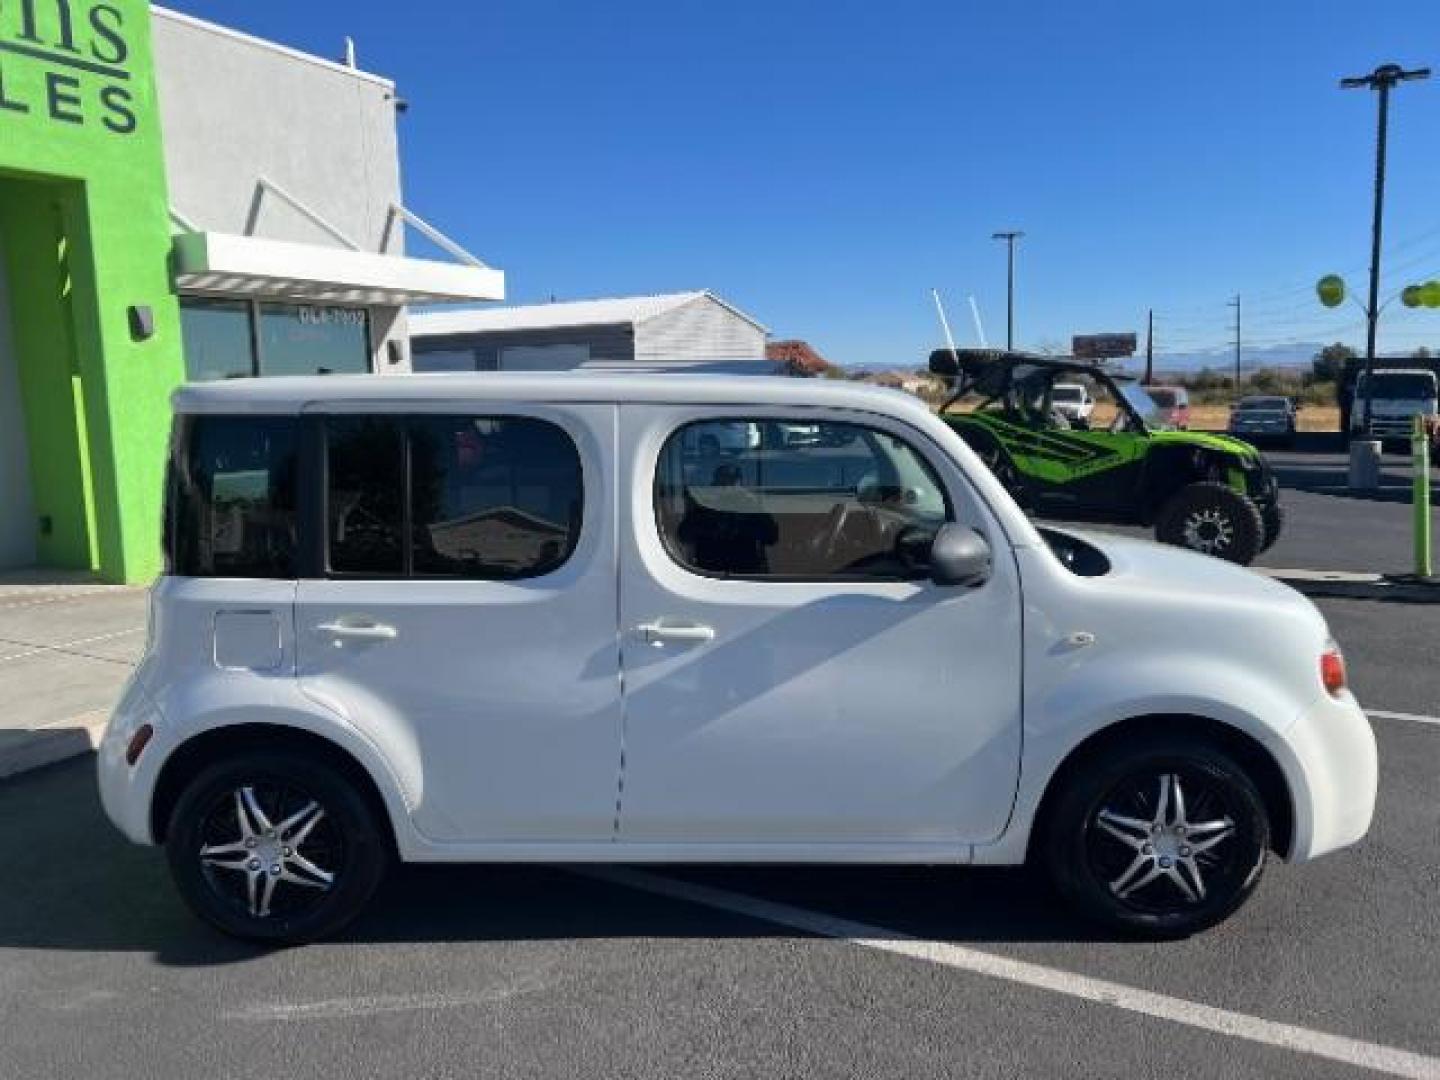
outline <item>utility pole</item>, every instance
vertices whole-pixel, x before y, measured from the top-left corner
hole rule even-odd
[[[1362,433],[1368,437],[1371,416],[1373,373],[1376,350],[1376,333],[1379,310],[1378,298],[1380,271],[1388,129],[1389,97],[1391,90],[1401,82],[1427,79],[1431,73],[1427,68],[1406,70],[1393,63],[1379,66],[1367,76],[1342,78],[1339,85],[1343,88],[1364,88],[1378,91],[1378,110],[1371,255],[1368,300],[1366,309],[1367,331],[1362,409]]]
[[[1013,350],[1014,332],[1014,260],[1016,240],[1024,236],[1023,231],[1011,230],[1009,231],[998,231],[992,234],[992,239],[1003,240],[1007,243],[1007,326],[1006,347],[1007,351]]]
[[[1240,394],[1241,380],[1241,295],[1237,293],[1233,301],[1228,302],[1228,306],[1235,308],[1235,337],[1234,341],[1235,355],[1235,393],[1238,400]]]
[[[1144,385],[1151,385],[1153,381],[1153,308],[1148,310],[1147,315],[1146,358]]]

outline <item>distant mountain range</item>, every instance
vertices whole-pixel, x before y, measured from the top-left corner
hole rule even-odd
[[[1314,358],[1329,342],[1306,342],[1246,348],[1242,340],[1241,361],[1244,370],[1263,368],[1309,368]],[[1157,370],[1180,371],[1192,371],[1207,367],[1233,370],[1235,359],[1234,349],[1201,350],[1185,352],[1161,352],[1156,354],[1155,363]],[[1143,364],[1143,356],[1128,359],[1127,365]]]

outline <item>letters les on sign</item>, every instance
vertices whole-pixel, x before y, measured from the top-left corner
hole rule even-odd
[[[115,5],[85,0],[0,0],[0,133],[10,123],[28,120],[97,128],[119,136],[131,135],[137,128],[131,61],[133,51],[124,12]]]

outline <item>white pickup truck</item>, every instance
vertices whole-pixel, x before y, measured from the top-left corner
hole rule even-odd
[[[1370,415],[1367,427],[1365,415],[1366,376],[1362,373],[1356,382],[1351,413],[1351,434],[1357,436],[1367,435],[1390,444],[1408,443],[1416,414],[1432,419],[1436,417],[1440,394],[1435,373],[1426,370],[1376,369],[1372,374]]]
[[[1087,425],[1095,406],[1095,400],[1088,387],[1079,383],[1054,383],[1051,395],[1051,408],[1071,422],[1080,422]]]

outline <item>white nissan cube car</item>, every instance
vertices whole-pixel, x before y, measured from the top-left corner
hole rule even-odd
[[[1256,887],[1269,850],[1298,863],[1358,841],[1370,825],[1377,784],[1376,745],[1321,614],[1293,590],[1218,559],[1148,543],[1036,528],[951,428],[910,395],[841,383],[772,378],[562,373],[284,378],[188,386],[177,392],[166,510],[166,571],[152,589],[148,646],[102,741],[98,776],[107,814],[132,841],[164,845],[180,892],[200,916],[235,936],[296,942],[330,934],[361,910],[391,861],[1041,864],[1072,906],[1115,927],[1154,937],[1193,933],[1230,915]]]

